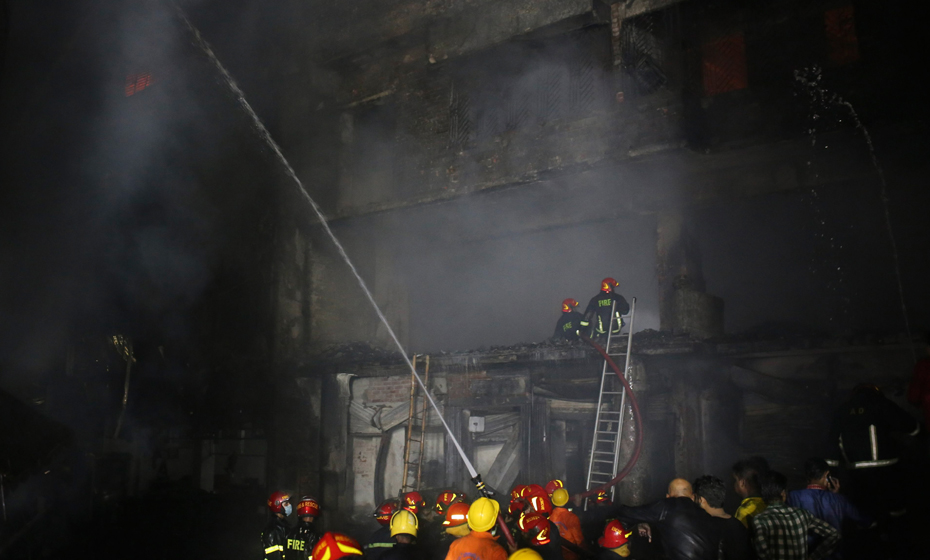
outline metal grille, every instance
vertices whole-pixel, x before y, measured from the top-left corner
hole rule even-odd
[[[625,90],[632,93],[645,94],[651,93],[666,85],[668,81],[666,74],[663,69],[667,63],[666,58],[666,14],[664,10],[645,14],[624,20],[621,29],[621,68],[624,74]]]
[[[451,148],[458,150],[462,150],[467,146],[471,139],[472,123],[469,97],[457,90],[453,84],[450,95],[450,103],[449,110],[450,114],[449,137]]]
[[[704,93],[709,96],[747,88],[748,83],[745,42],[742,32],[720,38],[702,44],[702,76]]]

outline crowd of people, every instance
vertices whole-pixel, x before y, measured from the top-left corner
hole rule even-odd
[[[663,558],[671,560],[777,560],[843,558],[839,544],[844,531],[866,530],[877,522],[844,496],[826,460],[812,457],[803,464],[808,486],[788,493],[786,476],[770,469],[766,460],[756,456],[733,464],[731,488],[741,500],[732,514],[723,510],[728,484],[718,477],[707,475],[690,482],[680,478],[670,481],[665,499],[642,506],[615,505],[604,490],[589,498],[571,497],[561,481],[517,486],[511,491],[509,504],[498,496],[478,498],[470,502],[464,493],[452,490],[441,491],[430,509],[419,492],[409,492],[400,499],[385,500],[373,514],[380,526],[363,544],[346,534],[330,532],[318,536],[312,526],[321,509],[313,497],[302,497],[296,508],[298,523],[290,527],[286,519],[292,512],[289,495],[275,492],[267,502],[273,517],[262,536],[266,560],[331,560],[354,555],[370,560],[604,560]]]

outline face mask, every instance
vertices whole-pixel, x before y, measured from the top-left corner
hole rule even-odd
[[[284,512],[286,516],[290,516],[293,510],[292,505],[287,503],[284,507]]]

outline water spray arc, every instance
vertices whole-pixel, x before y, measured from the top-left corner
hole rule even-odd
[[[378,316],[432,407],[435,411],[455,447],[478,490],[487,495],[491,494],[448,425],[434,399],[413,365],[405,349],[373,297],[371,292],[349,257],[343,246],[331,229],[321,209],[309,194],[280,148],[246,98],[241,89],[216,56],[212,48],[178,6],[174,4],[177,15],[191,34],[197,46],[202,50],[222,76],[226,84],[234,94],[238,103],[249,116],[254,127],[266,144],[271,148],[302,196],[308,203],[328,236],[360,285],[366,297],[376,312]],[[509,543],[515,546],[514,540],[500,515],[497,522]]]

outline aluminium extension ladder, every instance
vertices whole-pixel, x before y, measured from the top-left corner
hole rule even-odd
[[[603,365],[586,486],[587,490],[603,485],[614,478],[618,470],[621,437],[626,409],[626,395],[623,385],[605,360]],[[625,356],[624,376],[629,380],[631,347],[636,298],[632,298],[628,322],[624,322],[620,331],[615,337],[612,333],[612,326],[617,319],[615,314],[616,301],[611,310],[611,321],[607,331],[607,340],[605,350],[609,356]],[[610,488],[610,499],[614,499],[616,485]]]
[[[406,438],[404,452],[404,464],[401,494],[420,489],[425,438],[429,412],[429,404],[412,371]],[[429,355],[425,355],[424,360],[424,371],[422,376],[423,384],[428,387],[429,379]],[[416,371],[418,355],[413,355],[412,364]]]

